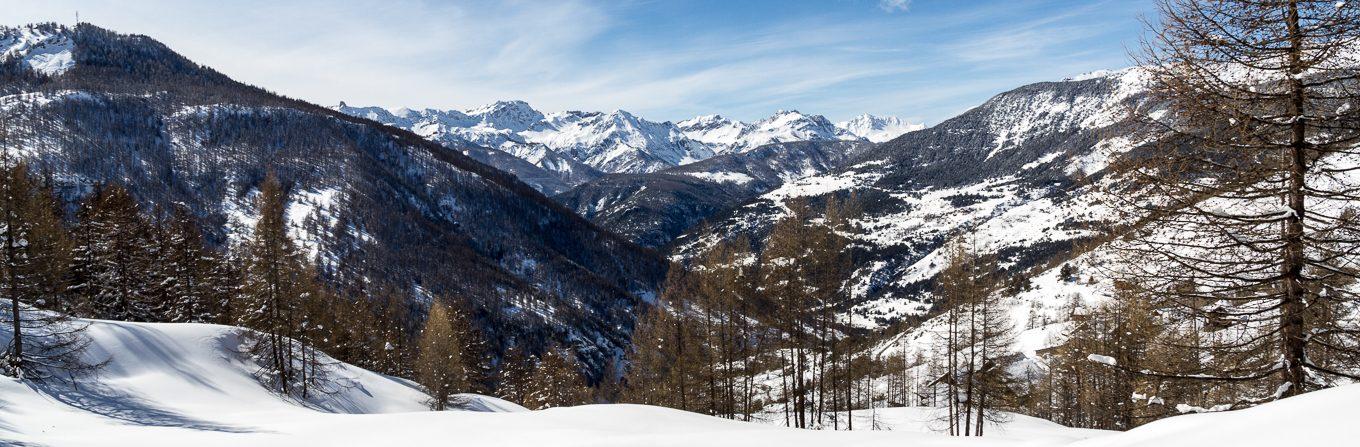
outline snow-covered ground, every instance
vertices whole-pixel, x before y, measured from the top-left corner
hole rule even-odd
[[[40,25],[31,25],[17,28],[0,27],[0,60],[5,60],[12,57],[20,59],[29,68],[44,75],[53,76],[61,74],[74,66],[73,41],[53,27]]]
[[[1019,415],[981,439],[952,438],[935,433],[934,411],[926,408],[890,408],[856,413],[856,428],[869,429],[876,421],[881,431],[805,431],[764,424],[730,421],[671,409],[634,405],[598,405],[531,411],[498,399],[476,396],[471,411],[428,412],[420,403],[426,396],[412,383],[341,364],[335,372],[352,386],[307,402],[284,399],[260,386],[251,375],[253,367],[235,354],[242,330],[233,327],[195,324],[151,324],[95,321],[90,324],[91,358],[112,360],[97,377],[82,380],[77,388],[57,384],[35,385],[0,376],[0,445],[84,446],[89,445],[261,446],[276,445],[418,445],[447,444],[486,446],[726,446],[778,445],[787,447],[832,445],[845,446],[1135,446],[1291,445],[1285,441],[1303,441],[1303,445],[1345,445],[1360,435],[1360,426],[1351,423],[1360,404],[1360,385],[1334,389],[1238,412],[1183,416],[1161,421],[1127,433],[1074,429]]]

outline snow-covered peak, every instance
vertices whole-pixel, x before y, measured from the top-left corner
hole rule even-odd
[[[676,125],[669,122],[660,123],[646,120],[622,110],[607,113],[570,111],[548,115],[543,125],[522,133],[526,141],[542,144],[568,154],[604,172],[649,172],[703,159],[713,155],[709,147],[690,140]]]
[[[680,121],[677,125],[682,128],[702,128],[732,123],[733,121],[718,114],[711,114],[707,115],[702,115],[689,119]]]
[[[545,118],[544,114],[533,108],[526,102],[517,100],[498,101],[491,104],[467,111],[466,114],[478,120],[481,126],[497,128],[515,131],[520,131],[528,129]]]
[[[1109,76],[1113,73],[1111,70],[1097,70],[1080,74],[1062,79],[1063,82],[1077,81],[1081,81],[1098,78]]]
[[[795,131],[810,132],[818,132],[829,131],[834,134],[834,126],[824,117],[820,115],[808,115],[796,110],[780,110],[768,118],[754,123],[755,128],[762,129],[787,128]]]
[[[1135,66],[1118,69],[1104,69],[1092,71],[1061,79],[1062,82],[1076,82],[1102,78],[1107,78],[1116,79],[1124,77],[1132,73],[1136,74],[1144,71],[1140,67]]]
[[[75,62],[73,55],[74,43],[65,28],[54,25],[27,25],[13,28],[0,27],[0,61],[18,57],[30,69],[49,76],[59,75],[74,67]]]
[[[359,117],[382,123],[400,127],[409,127],[412,121],[411,111],[407,109],[398,109],[395,113],[384,108],[371,106],[367,107],[358,107],[350,106],[342,100],[338,105],[332,107],[332,109],[348,115]]]
[[[836,127],[848,133],[868,140],[875,143],[885,142],[905,133],[926,128],[924,124],[906,122],[894,116],[874,116],[866,113],[836,124]]]
[[[741,140],[742,136],[750,126],[745,123],[729,119],[720,115],[703,115],[690,119],[682,121],[676,125],[683,133],[691,139],[715,147],[714,152],[727,152],[727,148],[737,145]]]
[[[822,115],[808,115],[795,110],[780,110],[770,117],[751,124],[744,133],[738,145],[732,148],[732,152],[740,152],[768,144],[798,141],[820,141],[842,139],[858,139],[858,137],[844,133]]]
[[[632,124],[639,123],[644,120],[629,112],[620,109],[616,109],[608,114],[609,118],[620,123],[628,123]]]

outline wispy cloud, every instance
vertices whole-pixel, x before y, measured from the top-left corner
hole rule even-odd
[[[544,110],[631,110],[657,120],[679,120],[700,113],[718,113],[753,120],[779,109],[798,109],[840,119],[864,112],[899,115],[935,122],[1010,86],[1122,64],[1121,43],[1137,26],[1133,15],[1145,0],[1090,3],[1083,0],[1014,0],[959,3],[882,0],[790,4],[757,0],[736,3],[602,2],[588,0],[479,2],[435,2],[412,0],[335,2],[326,0],[213,2],[81,0],[0,0],[0,23],[66,20],[79,8],[83,19],[119,31],[151,35],[186,55],[244,81],[323,104],[339,102],[412,107],[467,108],[500,99],[524,99]]]
[[[895,12],[905,12],[909,10],[912,2],[912,0],[879,0],[879,6],[881,9],[890,13]]]

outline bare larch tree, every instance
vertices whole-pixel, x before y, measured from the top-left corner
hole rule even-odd
[[[1300,0],[1159,0],[1161,23],[1151,24],[1138,62],[1147,75],[1151,93],[1140,116],[1167,134],[1152,150],[1132,158],[1132,171],[1149,194],[1142,206],[1148,224],[1133,232],[1124,247],[1135,262],[1127,263],[1129,276],[1161,307],[1203,327],[1206,335],[1196,342],[1177,345],[1211,359],[1176,371],[1142,370],[1143,374],[1216,383],[1233,390],[1222,396],[1235,405],[1247,405],[1327,386],[1339,377],[1358,378],[1354,369],[1360,350],[1354,283],[1360,252],[1356,200],[1360,198],[1360,157],[1356,150],[1360,104],[1356,54],[1360,31],[1360,8],[1348,2]]]

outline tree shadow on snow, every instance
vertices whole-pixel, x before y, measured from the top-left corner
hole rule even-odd
[[[116,388],[102,382],[99,377],[101,370],[88,377],[70,381],[58,380],[28,383],[29,387],[61,403],[89,412],[135,425],[165,427],[178,427],[191,429],[235,433],[256,432],[261,431],[253,427],[240,427],[199,419],[171,410],[158,407],[152,402],[142,397]],[[184,362],[162,348],[173,341],[163,334],[133,326],[111,325],[101,329],[114,338],[116,345],[132,347],[126,355],[134,352],[140,362],[152,363],[175,371],[175,376],[183,378],[205,389],[221,391],[211,380],[211,375],[200,367]],[[118,369],[120,365],[110,364],[104,368]],[[110,353],[91,353],[106,356]]]
[[[79,409],[134,425],[164,427],[176,427],[200,430],[234,433],[245,433],[260,431],[252,427],[238,427],[195,418],[174,411],[156,407],[143,398],[117,390],[97,382],[81,382],[77,388],[65,383],[49,382],[47,383],[29,383],[31,388],[59,402]]]

